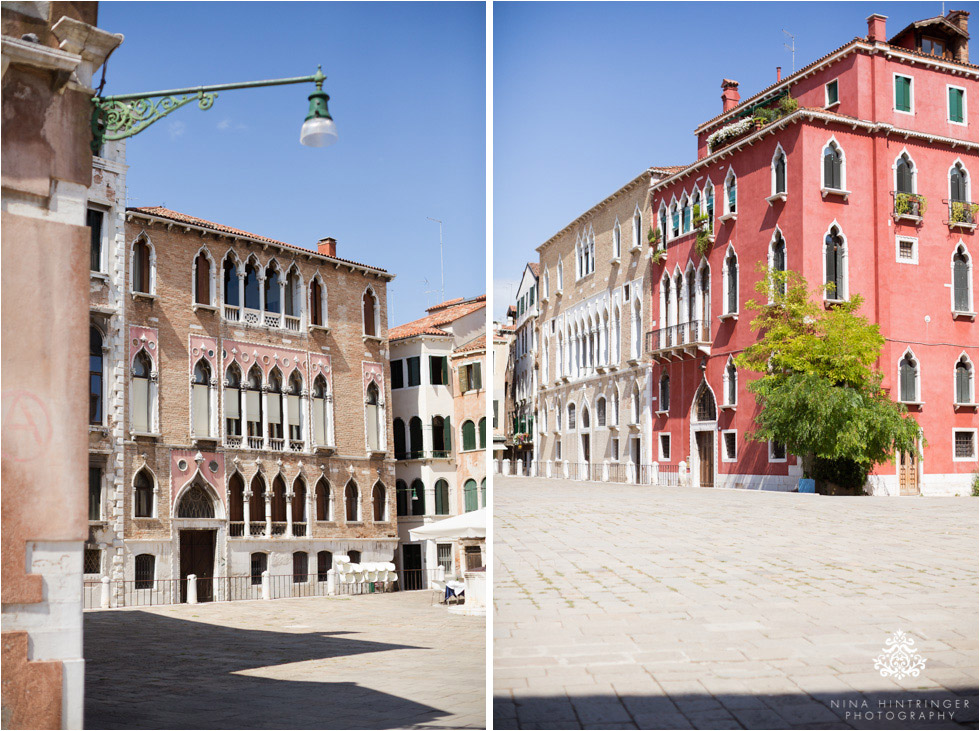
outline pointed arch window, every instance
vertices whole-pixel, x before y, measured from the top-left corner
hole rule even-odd
[[[710,180],[708,180],[705,185],[705,214],[707,214],[709,230],[712,226],[714,221],[715,206],[714,191],[714,187]]]
[[[280,280],[281,276],[279,271],[275,266],[271,265],[266,268],[264,284],[264,308],[265,312],[270,313],[281,314],[282,310],[282,303],[280,297]]]
[[[695,271],[691,265],[686,274],[686,292],[687,314],[687,321],[693,324],[697,319],[696,311],[697,301],[696,291],[697,281]]]
[[[90,326],[90,380],[89,423],[93,425],[102,425],[104,418],[104,365],[103,338],[101,333],[95,326]]]
[[[572,430],[576,429],[576,407],[574,403],[569,403],[567,409],[568,420],[567,423],[567,429]]]
[[[620,422],[620,398],[618,389],[614,385],[613,390],[612,398],[611,423],[613,425],[618,426]]]
[[[294,264],[286,274],[284,289],[284,300],[283,307],[285,318],[292,318],[285,321],[286,328],[292,330],[299,330],[299,322],[301,315],[302,291],[300,285],[300,278]]]
[[[957,247],[952,258],[953,310],[957,313],[971,313],[973,308],[972,291],[972,261],[968,254],[965,246],[961,243]]]
[[[378,333],[377,320],[377,300],[372,290],[369,288],[364,293],[362,299],[363,321],[363,331],[365,336],[373,337],[377,337]]]
[[[324,288],[322,283],[317,275],[310,283],[310,321],[312,325],[319,327],[324,327],[326,323],[326,316]]]
[[[211,261],[203,250],[197,256],[194,263],[194,300],[195,304],[206,305],[211,305],[212,300],[211,293]]]
[[[690,199],[686,194],[682,199],[682,233],[689,233],[692,229],[692,208]]]
[[[772,195],[786,194],[786,154],[778,145],[772,161]]]
[[[312,405],[314,434],[314,439],[317,446],[328,446],[332,441],[331,418],[331,403],[328,393],[326,380],[323,375],[318,375],[314,381]]]
[[[154,423],[152,411],[152,365],[149,357],[143,349],[134,358],[132,370],[132,427],[135,432],[148,433],[152,432]]]
[[[207,490],[200,483],[194,483],[182,496],[177,507],[177,518],[215,518],[215,508],[213,500]]]
[[[372,492],[373,522],[387,522],[387,514],[386,491],[382,483],[379,482],[375,484]]]
[[[785,242],[780,231],[776,230],[772,244],[771,257],[771,266],[774,271],[782,273],[786,273],[786,255]],[[774,284],[775,294],[784,295],[786,291],[786,283],[781,278]]]
[[[597,427],[606,427],[606,400],[604,396],[599,396],[596,402],[596,417]]]
[[[638,386],[634,385],[631,396],[631,424],[639,424],[641,418],[642,410],[640,398],[640,392]]]
[[[671,237],[675,238],[680,235],[680,216],[677,201],[672,202],[670,207],[671,217]]]
[[[317,482],[315,488],[316,519],[319,521],[329,521],[333,519],[331,507],[332,508],[329,482],[322,476]]]
[[[235,523],[242,523],[244,520],[244,493],[245,489],[244,482],[242,475],[236,471],[230,476],[228,485],[229,505],[228,513],[230,522]],[[231,535],[244,535],[243,526],[237,526],[232,529]]]
[[[827,189],[836,190],[843,190],[844,184],[844,160],[842,151],[836,141],[832,141],[823,149],[823,187]]]
[[[252,447],[253,440],[257,440],[257,446],[262,447],[262,419],[263,415],[262,394],[262,376],[258,366],[253,366],[248,375],[246,394],[246,417],[249,440]]]
[[[277,475],[273,480],[272,487],[272,497],[270,505],[271,511],[271,519],[273,523],[277,523],[284,524],[287,519],[287,511],[286,488],[285,483],[281,475]],[[276,533],[277,528],[275,526],[272,532]]]
[[[899,158],[896,165],[896,191],[900,193],[912,194],[916,193],[915,167],[913,162],[907,153],[903,153]]]
[[[241,437],[242,433],[241,426],[241,373],[237,364],[233,363],[226,371],[226,376],[224,394],[224,411],[226,435],[230,437]]]
[[[417,416],[413,416],[409,422],[409,459],[421,459],[424,455],[422,420]]]
[[[376,384],[372,382],[367,388],[366,407],[367,441],[368,450],[372,452],[378,452],[382,451],[382,420],[383,416],[382,411],[383,407],[381,403],[379,390]]]
[[[954,202],[965,202],[969,200],[968,191],[968,179],[966,171],[961,163],[957,162],[950,171],[949,192],[950,200]]]
[[[668,412],[670,405],[670,378],[667,373],[663,373],[659,382],[659,402],[660,406],[658,411]]]
[[[244,306],[246,309],[259,310],[261,304],[259,274],[258,270],[254,261],[249,261],[246,265],[245,270],[244,293]]]
[[[290,376],[286,393],[287,420],[290,444],[290,449],[296,451],[304,449],[303,417],[305,410],[303,406],[303,389],[302,378],[297,370],[294,370]]]
[[[133,246],[132,267],[132,287],[134,292],[149,294],[152,293],[152,250],[146,238],[139,238]]]
[[[711,317],[710,296],[710,270],[706,263],[700,268],[700,283],[699,290],[700,304],[699,308],[701,321],[704,323],[705,331],[702,336],[706,339],[710,337],[710,321]]]
[[[619,221],[617,219],[614,225],[613,232],[613,257],[617,259],[621,257],[621,229]]]
[[[725,404],[729,406],[737,406],[737,369],[732,357],[729,357],[725,372]]]
[[[725,302],[727,314],[737,314],[739,301],[738,294],[738,261],[734,249],[730,249],[728,255],[725,260],[725,277],[726,293]]]
[[[234,260],[229,256],[224,260],[223,267],[223,293],[224,303],[226,307],[232,307],[236,308],[240,306],[240,300],[238,270]],[[229,315],[230,319],[238,319],[233,318]]]
[[[634,213],[632,224],[633,222],[632,230],[633,236],[632,247],[636,249],[640,248],[642,239],[642,219],[640,210],[637,208]]]
[[[266,518],[265,483],[263,478],[260,474],[256,474],[253,478],[250,487],[249,507],[250,517],[250,521],[264,523]]]
[[[292,520],[294,527],[294,535],[302,535],[297,529],[297,525],[302,526],[306,524],[306,517],[307,489],[302,477],[297,476],[293,485],[293,495],[291,507],[292,516]]]
[[[149,518],[153,517],[154,511],[154,481],[148,470],[144,468],[137,473],[134,482],[134,516],[138,518]]]
[[[272,447],[282,449],[283,429],[283,389],[282,376],[277,367],[270,373],[267,400],[267,407],[268,437],[273,440],[279,440],[278,444],[273,442]]]
[[[358,487],[354,481],[349,481],[345,488],[345,510],[347,522],[357,522],[360,518],[359,493]]]
[[[913,354],[909,350],[903,357],[899,364],[900,396],[900,401],[907,403],[918,403],[918,363]]]
[[[659,225],[661,237],[663,241],[666,241],[668,233],[667,218],[667,209],[664,203],[662,201],[661,204],[658,215]]]
[[[973,364],[965,354],[960,357],[955,366],[955,376],[954,380],[955,394],[955,404],[962,405],[974,404],[974,383]]]
[[[737,214],[737,180],[733,171],[731,171],[725,181],[725,215]]]
[[[194,369],[192,384],[192,409],[193,415],[192,419],[193,435],[198,438],[213,436],[211,427],[212,421],[211,417],[212,411],[211,368],[206,360],[200,359]]]
[[[717,415],[715,399],[710,389],[703,382],[696,397],[696,404],[695,409],[697,421],[715,421]]]
[[[838,227],[833,225],[826,235],[824,244],[825,262],[825,283],[829,286],[824,297],[829,301],[841,301],[847,299],[844,261],[845,255],[845,242]]]

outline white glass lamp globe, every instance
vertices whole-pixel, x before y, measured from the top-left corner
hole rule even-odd
[[[338,138],[337,130],[333,120],[325,117],[315,117],[305,121],[301,129],[300,140],[301,144],[305,146],[316,147],[326,147],[336,142]]]

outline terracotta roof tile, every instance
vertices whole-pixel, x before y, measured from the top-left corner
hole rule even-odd
[[[127,211],[142,213],[174,221],[180,223],[185,223],[232,236],[239,236],[270,243],[284,248],[310,254],[325,259],[338,261],[387,273],[386,270],[358,262],[337,257],[328,257],[318,253],[317,251],[297,246],[267,237],[213,222],[169,209],[161,206],[151,206],[147,207],[127,207]]]
[[[424,334],[435,335],[450,335],[443,327],[462,317],[486,307],[485,294],[468,300],[461,298],[454,299],[427,309],[430,314],[422,318],[389,329],[388,333],[389,341],[397,340]]]
[[[540,266],[538,262],[528,262],[528,266],[531,270],[532,274],[536,277],[539,277]]]
[[[455,353],[469,352],[486,348],[486,335],[484,334],[460,346],[452,351]]]

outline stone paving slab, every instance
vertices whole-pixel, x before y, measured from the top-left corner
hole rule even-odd
[[[501,728],[977,728],[978,690],[978,501],[970,498],[853,498],[691,488],[663,488],[495,476],[494,545],[494,727]],[[910,634],[927,667],[916,677],[899,680],[882,677],[873,664],[896,629]],[[956,715],[953,721],[922,704],[929,701],[939,704],[939,713]],[[907,717],[930,709],[933,717]]]
[[[314,729],[485,728],[486,709],[485,618],[449,614],[444,606],[432,605],[430,592],[400,592],[392,594],[231,602],[86,612],[84,630],[86,669],[85,727],[100,729]]]

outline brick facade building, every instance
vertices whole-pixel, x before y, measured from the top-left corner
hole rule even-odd
[[[86,549],[87,594],[102,591],[98,577],[109,578],[113,606],[148,600],[147,592],[172,593],[164,601],[186,600],[188,574],[198,576],[198,599],[228,598],[232,583],[208,581],[208,577],[251,577],[234,589],[238,596],[258,596],[261,572],[326,593],[332,584],[334,557],[366,562],[392,562],[397,544],[387,341],[386,271],[337,257],[334,239],[321,239],[316,252],[159,207],[120,209],[125,196],[121,150],[107,149],[95,164],[103,193],[90,201],[92,233],[89,484],[90,537]],[[96,256],[97,229],[105,252]]]

